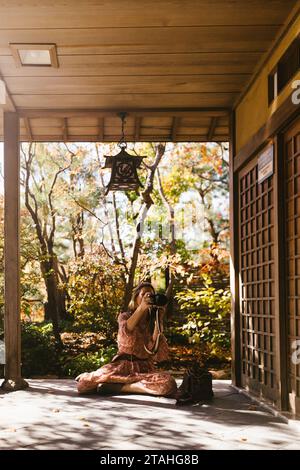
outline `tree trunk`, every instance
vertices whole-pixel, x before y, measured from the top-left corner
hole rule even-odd
[[[48,261],[41,261],[41,269],[45,284],[47,295],[47,302],[45,306],[45,318],[51,320],[53,327],[53,332],[58,346],[62,348],[62,343],[60,335],[60,330],[59,326],[60,314],[58,307],[58,292],[55,272],[53,268],[53,263]]]
[[[57,307],[58,317],[58,321],[63,320],[67,320],[70,318],[68,315],[66,307],[67,292],[62,283],[60,285],[60,281],[62,276],[60,272],[59,271],[59,264],[56,256],[53,252],[52,256],[54,273],[54,276],[55,284]]]
[[[135,272],[136,270],[141,243],[141,238],[143,233],[144,227],[144,221],[148,212],[148,209],[145,203],[143,209],[140,220],[136,228],[136,235],[133,247],[129,272],[125,293],[124,300],[124,311],[128,308],[129,303],[134,284]]]
[[[83,210],[82,210],[73,218],[71,218],[72,232],[73,249],[75,258],[83,258],[85,253],[85,250],[83,237],[84,215]]]
[[[58,347],[61,348],[62,344],[59,328],[59,320],[66,314],[64,298],[59,292],[58,286],[59,282],[57,261],[53,251],[56,226],[56,213],[53,204],[52,198],[54,189],[59,175],[70,168],[71,162],[64,168],[59,168],[55,174],[49,191],[47,197],[50,213],[51,228],[49,232],[47,231],[48,221],[40,217],[40,207],[33,191],[31,190],[30,179],[32,175],[32,168],[31,168],[35,153],[35,148],[31,142],[27,156],[24,152],[25,162],[25,176],[24,180],[25,194],[25,204],[34,222],[37,237],[39,242],[41,258],[40,265],[47,293],[47,303],[45,306],[45,316],[51,318],[53,326],[53,331]]]
[[[136,228],[136,234],[133,246],[131,258],[131,262],[129,270],[128,278],[125,291],[123,307],[125,311],[128,307],[134,284],[135,274],[136,269],[141,245],[141,240],[143,233],[144,229],[144,225],[146,217],[150,208],[153,203],[151,196],[152,190],[153,192],[153,187],[155,172],[164,154],[165,150],[165,145],[159,144],[156,149],[156,155],[155,160],[153,164],[150,168],[146,184],[146,188],[142,195],[144,203],[141,209]]]
[[[175,214],[174,209],[170,202],[167,198],[164,191],[162,186],[160,174],[159,169],[157,169],[157,177],[159,193],[162,200],[168,212],[168,220],[170,232],[170,254],[173,255],[176,253],[175,224]],[[171,271],[169,265],[165,268],[165,274],[166,292],[169,299],[166,312],[167,316],[171,315],[173,311],[173,302],[172,293],[174,281],[174,275]]]

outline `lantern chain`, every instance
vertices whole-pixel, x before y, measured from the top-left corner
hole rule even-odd
[[[121,132],[122,134],[120,139],[118,143],[119,148],[124,149],[128,148],[127,147],[127,144],[125,138],[125,133],[124,128],[125,126],[127,113],[125,112],[121,112],[117,115],[120,117],[122,123]]]

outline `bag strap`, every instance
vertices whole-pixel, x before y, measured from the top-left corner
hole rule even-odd
[[[155,355],[157,352],[158,351],[161,334],[160,324],[159,319],[159,310],[157,307],[156,312],[156,314],[155,325],[157,329],[158,333],[154,346],[151,350],[147,348],[145,344],[144,343],[144,347],[147,353],[148,353],[151,355]]]

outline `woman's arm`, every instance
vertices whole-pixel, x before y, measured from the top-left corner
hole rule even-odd
[[[148,314],[148,310],[150,305],[149,300],[148,301],[149,298],[146,294],[143,298],[141,303],[133,313],[127,321],[127,328],[129,331],[133,331],[133,330],[142,318],[147,314]]]

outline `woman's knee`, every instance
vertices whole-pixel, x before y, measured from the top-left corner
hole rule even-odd
[[[171,375],[167,374],[165,374],[163,378],[163,382],[159,384],[155,384],[155,389],[153,389],[153,395],[161,396],[170,397],[176,393],[177,389],[177,385],[175,380]]]
[[[177,385],[175,379],[170,375],[169,375],[165,385],[165,396],[169,396],[174,394],[177,390]]]

